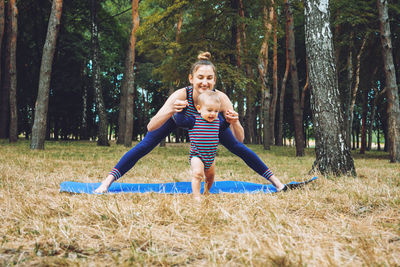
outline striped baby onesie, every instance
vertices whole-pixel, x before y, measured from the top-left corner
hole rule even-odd
[[[217,117],[212,123],[207,121],[199,115],[195,115],[195,122],[193,128],[188,130],[191,144],[189,159],[190,161],[192,157],[199,157],[202,161],[204,163],[205,169],[209,169],[214,161],[219,141],[219,134],[220,122]]]

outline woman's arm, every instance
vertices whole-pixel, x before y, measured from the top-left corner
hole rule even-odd
[[[150,121],[147,126],[148,131],[153,131],[157,129],[163,125],[173,114],[177,112],[181,112],[188,104],[186,98],[186,89],[183,88],[176,91],[172,94],[169,97],[161,108],[157,113]]]
[[[244,138],[244,130],[241,124],[240,123],[238,113],[234,111],[233,106],[231,102],[225,93],[218,91],[219,93],[220,98],[221,102],[221,110],[225,116],[225,120],[231,125],[230,128],[231,129],[234,136],[239,142],[243,142]]]

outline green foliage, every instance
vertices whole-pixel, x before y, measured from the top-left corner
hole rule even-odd
[[[236,106],[245,90],[251,90],[255,107],[261,105],[260,80],[258,76],[257,61],[265,31],[263,21],[263,5],[271,6],[271,1],[262,0],[243,1],[245,17],[239,16],[237,2],[224,0],[193,1],[185,0],[141,0],[139,5],[140,25],[137,35],[135,78],[137,93],[135,100],[135,116],[136,134],[146,133],[145,126],[150,117],[161,107],[171,89],[175,89],[188,85],[188,72],[200,51],[209,51],[217,68],[217,89],[225,91]],[[90,36],[90,14],[89,1],[64,0],[62,18],[53,68],[49,112],[50,132],[58,131],[59,135],[67,137],[80,135],[84,91],[88,92],[88,114],[89,127],[94,133],[97,121],[93,107],[94,97],[91,91]],[[346,70],[349,51],[353,51],[353,63],[365,35],[370,35],[361,61],[360,81],[363,88],[377,86],[382,91],[384,84],[377,18],[376,0],[330,0],[331,25],[335,40],[335,47],[339,54],[337,68],[341,90],[349,86]],[[20,132],[30,133],[37,91],[42,51],[46,35],[48,19],[50,14],[51,0],[17,1],[19,11],[18,22],[19,26],[17,54],[19,122]],[[131,0],[102,0],[98,12],[100,51],[100,65],[104,98],[110,122],[113,129],[117,123],[121,82],[132,23]],[[303,1],[292,1],[296,42],[296,51],[300,88],[306,84],[306,54],[304,42],[304,10]],[[275,5],[278,16],[278,79],[280,88],[285,66],[285,16],[283,0],[276,0]],[[395,0],[389,7],[394,56],[397,76],[400,59],[400,6]],[[236,31],[243,22],[245,26],[248,55],[241,54],[242,68],[237,68]],[[287,83],[284,125],[289,137],[292,133],[291,86]],[[378,100],[379,106],[375,125],[385,127],[385,98]],[[272,56],[273,42],[271,37],[269,44],[268,88],[272,88]],[[307,93],[304,115],[305,125],[310,125],[311,117]],[[249,64],[253,73],[253,77],[245,77],[244,64]],[[181,31],[178,35],[178,20],[183,20]],[[356,105],[360,107],[361,98],[357,97]],[[148,104],[142,94],[149,98]],[[350,40],[351,32],[355,37]],[[375,66],[380,67],[374,72]]]

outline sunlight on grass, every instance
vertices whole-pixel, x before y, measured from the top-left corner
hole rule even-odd
[[[97,182],[102,180],[127,150],[124,146],[98,147],[93,142],[46,142],[46,151],[31,151],[26,140],[11,145],[5,140],[0,140],[0,211],[0,262],[0,266],[21,265],[134,265],[253,266],[363,266],[400,266],[400,164],[390,164],[386,153],[373,151],[363,155],[353,152],[358,177],[320,178],[304,189],[285,193],[271,194],[221,194],[208,196],[201,204],[194,203],[190,195],[137,194],[79,195],[59,193],[59,184],[64,181]],[[189,144],[168,144],[165,148],[158,147],[139,162],[119,181],[147,183],[183,181],[190,181],[188,157]],[[262,146],[251,145],[251,147],[283,182],[299,181],[311,178],[309,172],[314,159],[314,151],[307,148],[305,158],[295,158],[295,147],[272,147],[270,151],[264,151]],[[245,163],[222,147],[219,147],[216,163],[216,180],[237,180],[260,183],[267,183],[264,179],[247,167]]]

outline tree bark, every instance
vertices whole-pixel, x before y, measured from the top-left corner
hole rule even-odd
[[[2,83],[3,82],[2,77],[3,77],[2,72],[2,64],[0,64],[0,134],[0,138],[7,138],[8,124],[8,119],[9,117],[8,110],[9,102],[8,104],[9,96],[9,95]],[[3,53],[2,46],[3,48],[3,43],[5,24],[5,7],[4,0],[0,0],[0,63],[3,61],[2,58]]]
[[[272,74],[273,80],[273,87],[272,100],[270,106],[270,136],[271,144],[275,143],[275,128],[276,108],[278,96],[278,61],[277,57],[278,51],[277,31],[278,33],[277,22],[277,15],[276,11],[274,7],[274,0],[272,0],[271,3],[271,11],[270,15],[274,16],[271,18],[273,22],[273,76]]]
[[[362,116],[361,135],[361,143],[360,154],[365,154],[365,152],[367,148],[367,124],[368,104],[368,89],[364,88],[362,91]]]
[[[349,49],[346,69],[347,73],[347,85],[344,89],[343,100],[345,122],[346,136],[346,141],[349,147],[351,146],[352,125],[353,115],[353,95],[355,104],[355,99],[356,93],[353,89],[358,90],[358,86],[353,87],[353,53],[354,33],[352,30],[350,33]],[[337,54],[336,59],[337,64],[339,61],[338,56]]]
[[[270,122],[270,92],[268,86],[268,50],[268,44],[272,30],[272,25],[269,19],[269,11],[266,5],[264,5],[263,10],[264,35],[264,39],[259,53],[258,60],[258,67],[259,75],[261,80],[262,96],[262,108],[263,136],[263,146],[265,150],[270,150],[270,136],[271,132],[269,128]]]
[[[245,143],[254,143],[255,137],[253,124],[254,118],[254,105],[253,107],[254,100],[254,96],[253,87],[247,82],[246,89],[246,106],[245,125],[244,130],[245,128]],[[246,27],[244,22],[243,22],[245,18],[243,2],[242,0],[239,0],[239,14],[242,19],[240,26],[240,31],[242,39],[242,45],[245,62],[244,62],[246,78],[250,80],[252,79],[253,75],[250,65],[248,62],[248,51],[247,44]]]
[[[93,87],[95,95],[96,103],[96,108],[98,113],[99,119],[98,136],[97,145],[102,146],[109,146],[108,137],[108,124],[107,115],[104,103],[102,92],[100,72],[99,57],[100,50],[99,45],[98,35],[97,14],[97,0],[91,0],[91,31],[92,65],[92,79]]]
[[[236,59],[236,63],[238,76],[240,76],[241,69],[242,65],[241,50],[241,31],[238,22],[236,18],[234,18],[233,23],[234,30],[231,32],[236,35],[235,36]],[[243,90],[244,89],[239,86],[235,86],[237,87],[235,88],[237,92],[236,96],[237,102],[238,107],[237,108],[239,116],[239,119],[242,125],[244,125],[244,97]],[[237,10],[238,15],[239,13],[239,5],[238,0],[231,0],[231,5],[232,9]]]
[[[378,12],[379,12],[380,32],[385,75],[385,82],[387,98],[388,130],[389,146],[390,162],[400,162],[400,108],[398,90],[396,78],[396,74],[393,61],[393,56],[391,34],[388,13],[388,0],[377,0]]]
[[[285,95],[287,80],[290,66],[289,53],[288,46],[289,48],[288,37],[288,32],[289,22],[287,18],[286,17],[285,30],[286,37],[285,46],[285,55],[286,59],[285,66],[285,70],[281,85],[280,95],[279,110],[278,132],[276,145],[280,146],[284,145],[283,144],[283,122]],[[284,4],[287,4],[287,0],[285,0]]]
[[[139,26],[140,19],[139,18],[139,9],[138,11],[139,4],[139,0],[132,0],[132,27],[130,39],[129,59],[129,66],[127,74],[127,80],[126,113],[125,119],[126,123],[124,141],[125,147],[130,147],[132,144],[132,136],[134,120],[134,107],[135,85],[134,86],[135,79],[134,70],[135,56],[136,34],[137,30]]]
[[[354,108],[356,100],[357,92],[359,87],[360,79],[361,57],[366,45],[368,38],[368,34],[366,34],[363,39],[361,47],[357,55],[356,62],[356,72],[353,78],[353,75],[352,48],[350,48],[349,60],[348,65],[348,79],[349,87],[348,94],[350,94],[346,96],[345,105],[345,115],[346,121],[345,119],[346,131],[346,141],[350,147],[350,135],[351,135],[354,116]],[[354,87],[352,87],[353,83],[354,79]]]
[[[3,77],[2,70],[2,64],[0,64],[0,134],[0,138],[7,138],[9,133],[9,87],[2,78],[8,76],[8,71],[6,71]],[[3,52],[3,42],[5,27],[5,7],[4,0],[0,0],[0,63],[4,60],[2,58]],[[9,52],[6,48],[6,53],[5,66],[9,61]]]
[[[297,68],[295,49],[295,45],[294,24],[292,10],[291,6],[292,0],[288,0],[286,3],[286,13],[288,24],[288,47],[289,53],[291,82],[292,88],[293,113],[295,133],[296,152],[296,156],[304,156],[304,149],[303,120],[301,111],[300,107],[299,84]]]
[[[127,98],[126,100],[127,92],[127,78],[129,69],[129,65],[131,61],[131,59],[130,52],[131,48],[129,44],[126,50],[126,55],[124,65],[124,70],[123,79],[121,84],[120,95],[120,104],[119,108],[118,125],[118,131],[117,144],[124,144],[125,140],[126,117],[126,110]]]
[[[9,23],[10,21],[8,36],[8,44],[10,55],[10,60],[8,66],[7,64],[9,75],[9,106],[10,110],[9,131],[9,142],[17,142],[18,138],[18,118],[17,95],[17,70],[16,66],[17,40],[17,20],[18,12],[15,0],[9,0],[8,4],[9,8]]]
[[[333,48],[332,36],[329,23],[330,19],[329,6],[329,0],[306,0],[305,5],[305,38],[307,58],[310,82],[311,86],[311,108],[313,112],[313,122],[315,133],[316,149],[316,160],[313,165],[313,170],[317,170],[325,175],[333,174],[338,175],[346,174],[356,175],[354,164],[350,151],[345,140],[345,131],[343,125],[343,116],[340,103],[338,85]]]
[[[80,139],[83,140],[87,140],[89,139],[88,134],[88,89],[86,85],[87,84],[84,84],[82,90],[83,88],[82,101],[82,117],[80,133]],[[82,65],[81,70],[81,76],[82,80],[85,76],[84,73],[84,68]]]
[[[63,0],[53,0],[51,12],[49,20],[46,40],[43,49],[39,80],[38,94],[35,107],[34,123],[32,129],[32,138],[30,146],[31,149],[44,149],[44,143],[46,135],[48,106],[52,66],[59,28],[61,17]]]

